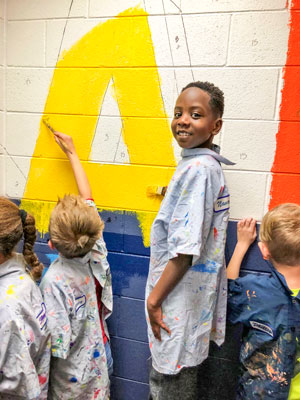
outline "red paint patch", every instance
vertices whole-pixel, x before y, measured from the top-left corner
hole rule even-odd
[[[294,10],[300,10],[300,0],[293,0],[291,6],[290,32],[288,44],[288,48],[286,65],[284,71],[284,86],[282,92],[282,99],[280,111],[280,120],[279,129],[276,138],[276,151],[272,170],[273,174],[270,195],[271,199],[269,205],[269,210],[282,202],[294,202],[300,204],[300,178],[299,174],[300,168],[300,94],[300,13]]]
[[[218,236],[218,232],[216,228],[214,226],[214,239],[216,240]]]
[[[181,365],[178,364],[177,367],[179,370],[181,367]]]
[[[39,384],[42,385],[46,383],[47,381],[47,377],[40,375],[38,376],[39,382]]]

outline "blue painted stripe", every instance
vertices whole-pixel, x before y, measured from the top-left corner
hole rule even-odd
[[[149,348],[148,344],[136,341],[134,341],[122,338],[112,337],[111,340],[111,346],[114,363],[114,375],[119,377],[144,383],[148,383],[148,367],[147,360],[149,360],[150,354]]]
[[[113,376],[111,380],[111,400],[147,400],[149,395],[149,386],[146,384]]]

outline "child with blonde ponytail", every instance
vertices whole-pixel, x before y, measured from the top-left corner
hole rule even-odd
[[[49,367],[50,361],[50,336],[47,327],[47,319],[45,306],[39,289],[34,281],[41,277],[43,266],[39,261],[33,249],[36,238],[36,230],[34,217],[19,209],[17,205],[5,198],[0,197],[0,339],[0,399],[11,400],[19,399],[28,400],[47,399]],[[24,238],[23,255],[15,253],[14,249],[22,238]]]
[[[105,320],[112,312],[112,292],[110,268],[106,259],[107,252],[102,233],[104,226],[92,198],[91,187],[78,157],[71,137],[54,131],[55,139],[67,156],[70,162],[78,188],[79,195],[66,195],[60,199],[51,214],[49,226],[49,245],[52,249],[56,248],[60,256],[53,262],[42,280],[41,289],[49,316],[49,328],[51,332],[52,352],[49,392],[48,400],[103,400],[109,398],[109,376],[112,371],[112,361],[108,333]]]

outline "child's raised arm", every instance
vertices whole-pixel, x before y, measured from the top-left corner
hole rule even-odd
[[[254,241],[257,235],[256,232],[256,220],[252,218],[248,218],[242,220],[238,222],[237,227],[237,243],[227,269],[227,275],[228,279],[237,279],[239,276],[240,269],[242,261],[249,247]]]
[[[83,167],[76,152],[72,137],[57,131],[53,131],[55,140],[67,156],[71,164],[71,165],[77,185],[80,196],[86,199],[92,199],[92,193],[90,185],[87,176]]]

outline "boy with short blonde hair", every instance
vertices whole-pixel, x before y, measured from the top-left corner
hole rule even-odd
[[[51,214],[49,226],[49,233],[54,247],[67,258],[79,257],[88,253],[92,248],[104,229],[104,223],[99,217],[97,209],[88,205],[86,200],[77,195],[65,195],[63,199],[60,199]]]
[[[272,261],[270,274],[249,274],[239,278],[241,262],[249,247],[256,237],[256,221],[250,217],[239,222],[237,228],[238,239],[234,252],[227,269],[227,274],[229,281],[229,320],[233,323],[242,323],[244,327],[243,344],[241,349],[240,358],[244,371],[239,384],[237,395],[237,399],[296,400],[300,398],[299,352],[300,325],[300,205],[288,203],[275,207],[264,216],[260,229],[260,241],[258,245],[264,259]]]
[[[51,344],[52,356],[48,400],[69,400],[73,399],[96,400],[109,400],[109,377],[112,367],[112,361],[109,343],[109,336],[105,320],[112,313],[112,292],[110,268],[106,258],[107,252],[102,233],[104,225],[100,218],[93,200],[90,184],[76,152],[72,138],[59,132],[54,132],[55,139],[67,156],[70,162],[78,188],[80,196],[72,195],[67,195],[58,202],[51,215],[49,227],[50,240],[49,245],[52,249],[56,248],[59,252],[59,256],[51,265],[43,279],[40,286],[48,314],[49,329],[51,333]]]

